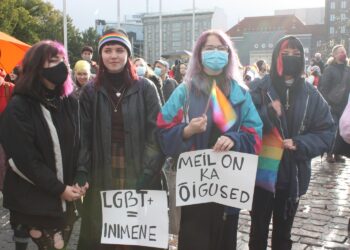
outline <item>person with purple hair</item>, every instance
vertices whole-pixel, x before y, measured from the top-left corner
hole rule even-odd
[[[261,146],[262,122],[251,99],[249,92],[243,86],[238,67],[239,63],[237,55],[229,38],[224,32],[216,30],[210,30],[201,34],[196,43],[193,52],[185,77],[185,81],[175,89],[168,101],[162,108],[157,120],[159,141],[163,152],[168,156],[176,158],[183,152],[195,150],[212,149],[217,152],[229,150],[254,154],[258,154]],[[229,250],[236,249],[237,228],[239,215],[239,209],[215,203],[206,203],[186,206],[181,207],[181,216],[179,236],[179,250]],[[236,112],[237,116],[237,121],[224,132],[213,122],[213,109],[207,106],[214,80]]]
[[[73,185],[76,171],[79,142],[78,117],[78,103],[70,94],[73,89],[72,81],[68,72],[68,57],[62,45],[53,41],[42,41],[32,46],[26,54],[23,61],[23,70],[17,83],[9,103],[1,117],[0,136],[1,142],[7,157],[9,167],[6,173],[3,192],[3,205],[10,210],[10,222],[15,233],[16,249],[26,249],[26,243],[17,241],[22,235],[16,235],[16,231],[27,232],[39,249],[62,249],[66,246],[77,215],[74,201],[80,199],[86,189]]]

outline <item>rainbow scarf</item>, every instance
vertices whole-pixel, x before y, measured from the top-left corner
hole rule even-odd
[[[222,92],[218,86],[217,86],[215,81],[214,81],[211,93],[210,99],[213,111],[213,119],[216,124],[218,127],[222,132],[226,132],[227,130],[233,126],[236,121],[237,117],[232,105]]]
[[[257,173],[256,178],[256,185],[264,189],[274,193],[275,191],[275,186],[277,179],[278,171],[280,162],[282,158],[283,152],[283,141],[281,137],[279,132],[275,126],[269,134],[263,135],[262,142],[262,150],[259,156]]]

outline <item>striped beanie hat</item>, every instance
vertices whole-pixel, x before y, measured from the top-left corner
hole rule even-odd
[[[101,53],[101,50],[104,45],[110,42],[116,42],[120,44],[126,48],[128,52],[128,55],[131,56],[132,54],[132,47],[127,35],[123,30],[109,29],[111,30],[107,30],[104,34],[99,40],[98,48],[98,52]]]

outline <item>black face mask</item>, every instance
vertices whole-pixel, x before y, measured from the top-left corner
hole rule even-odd
[[[283,75],[295,76],[293,77],[295,77],[300,75],[301,71],[301,67],[302,65],[300,56],[294,56],[284,55],[283,57],[282,55],[283,65]]]
[[[66,64],[62,61],[55,66],[50,68],[44,68],[43,71],[42,76],[49,81],[55,85],[58,86],[62,85],[66,80],[68,75],[68,70]]]

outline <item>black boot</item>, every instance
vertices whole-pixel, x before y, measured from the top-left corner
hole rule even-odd
[[[26,250],[28,245],[27,241],[26,243],[18,242],[16,242],[15,245],[15,249],[18,250]]]
[[[332,154],[328,153],[327,154],[326,161],[329,163],[335,163],[335,159]]]
[[[345,158],[340,155],[336,155],[334,156],[335,162],[340,163],[345,163]]]

